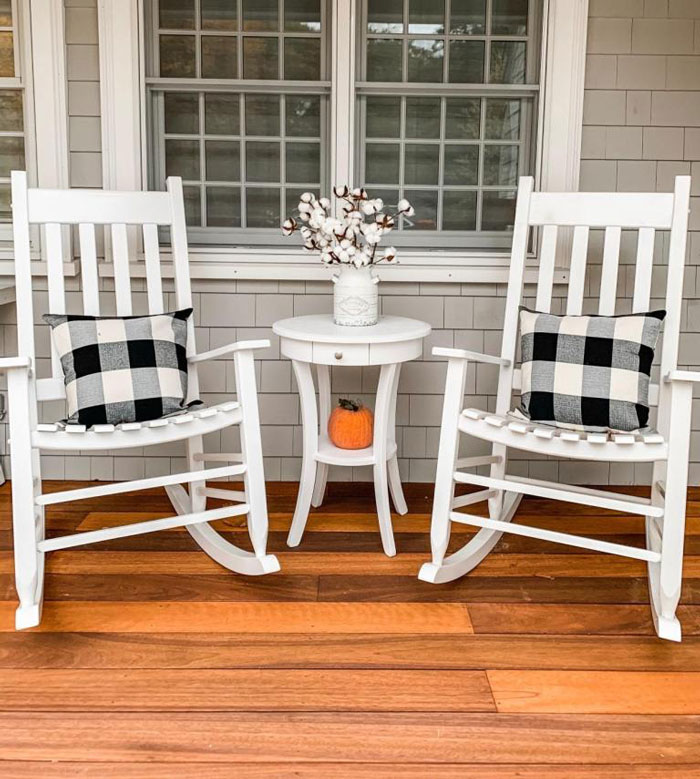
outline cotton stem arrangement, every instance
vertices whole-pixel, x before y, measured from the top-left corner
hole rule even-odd
[[[402,216],[409,217],[416,213],[407,199],[400,200],[394,212],[387,212],[381,198],[370,198],[363,188],[350,189],[346,186],[334,188],[334,194],[341,203],[342,217],[331,214],[331,201],[327,198],[317,198],[311,193],[302,193],[297,209],[298,216],[288,218],[282,225],[283,233],[288,236],[299,231],[305,249],[319,252],[322,262],[327,265],[340,264],[353,265],[358,268],[396,260],[396,248],[390,246],[381,251],[379,245],[383,238],[395,228],[397,220]]]

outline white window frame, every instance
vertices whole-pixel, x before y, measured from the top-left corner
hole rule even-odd
[[[69,184],[69,162],[64,0],[12,0],[16,31],[15,54],[19,76],[18,81],[24,93],[25,164],[31,185],[49,188],[67,188]],[[0,231],[0,275],[14,276],[14,267],[11,225],[7,224]],[[32,255],[37,261],[36,272],[44,271],[38,232],[32,234]],[[75,264],[66,256],[66,274],[75,274]],[[36,121],[36,115],[41,116],[41,122]]]
[[[552,191],[577,191],[579,180],[588,7],[588,0],[544,0],[540,89],[535,174],[537,188]],[[98,0],[104,187],[137,190],[147,187],[145,104],[143,0]],[[331,124],[332,176],[334,182],[351,181],[354,168],[355,140],[344,128],[355,127],[356,17],[360,7],[356,0],[335,0],[331,25]],[[194,246],[189,249],[193,275],[198,278],[221,279],[328,279],[328,271],[317,258],[297,247]],[[399,265],[378,268],[381,279],[413,281],[505,282],[510,258],[509,251],[402,249]],[[137,262],[136,275],[144,271]]]

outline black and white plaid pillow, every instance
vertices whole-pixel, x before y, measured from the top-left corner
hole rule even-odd
[[[102,317],[46,314],[43,318],[52,328],[53,340],[61,360],[65,379],[69,422],[91,426],[95,424],[114,424],[154,419],[183,410],[187,394],[187,321],[192,312],[192,308],[179,311],[148,316],[116,317]]]
[[[520,411],[532,420],[580,430],[609,430],[630,431],[645,427],[649,417],[648,394],[650,373],[655,348],[665,311],[617,316],[560,316],[520,309],[522,375]]]

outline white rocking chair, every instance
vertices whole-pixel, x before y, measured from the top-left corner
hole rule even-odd
[[[677,370],[677,364],[690,188],[690,177],[678,176],[673,194],[565,193],[533,192],[533,179],[523,177],[519,183],[501,357],[489,356],[457,349],[435,348],[432,353],[448,360],[431,529],[432,562],[423,565],[418,578],[435,584],[451,581],[471,571],[489,552],[506,532],[647,561],[652,614],[657,633],[662,638],[680,641],[681,629],[675,614],[681,590],[683,548],[693,382],[700,381],[700,374]],[[615,308],[621,229],[639,229],[632,312],[646,312],[649,307],[656,230],[670,230],[668,265],[665,269],[667,314],[664,327],[660,385],[650,386],[650,401],[658,406],[657,433],[586,434],[515,420],[509,414],[513,392],[520,390],[521,374],[515,365],[519,310],[530,227],[543,228],[535,310],[550,312],[558,226],[574,227],[566,314],[577,315],[582,311],[589,228],[605,228],[605,234],[598,314],[613,315]],[[652,462],[653,472],[650,499],[508,475],[506,468],[508,447],[554,457],[613,462]],[[639,548],[511,523],[523,494],[632,513],[646,517],[646,548]],[[495,413],[462,407],[468,362],[494,363],[500,367]],[[452,521],[482,528],[463,548],[446,557]],[[492,443],[489,456],[458,459],[460,432]],[[488,519],[461,513],[455,509],[488,499]],[[477,485],[484,489],[461,496],[454,496],[454,483]],[[463,468],[490,465],[489,476],[462,472]]]
[[[19,606],[16,613],[17,630],[37,625],[41,618],[45,552],[185,525],[196,543],[221,565],[241,574],[258,575],[280,570],[277,558],[266,553],[268,524],[253,351],[270,345],[266,340],[240,342],[199,354],[195,351],[194,327],[190,316],[187,348],[189,397],[198,398],[197,363],[233,353],[238,400],[150,422],[86,427],[80,425],[38,424],[38,402],[65,399],[64,379],[57,353],[52,347],[52,377],[40,379],[35,374],[35,343],[30,254],[30,225],[44,225],[50,313],[65,313],[63,225],[79,225],[83,314],[100,315],[95,224],[110,226],[117,316],[132,315],[132,307],[127,224],[142,228],[149,314],[164,313],[158,226],[170,227],[177,309],[189,308],[192,303],[181,179],[168,178],[166,192],[122,192],[28,189],[25,172],[12,172],[12,198],[18,326],[18,357],[0,359],[0,369],[8,373],[15,568]],[[189,472],[50,493],[41,492],[40,451],[91,453],[181,441],[186,441]],[[44,507],[69,501],[128,492],[164,486],[176,512],[176,516],[46,539],[44,527]],[[247,514],[253,554],[225,541],[208,523],[218,519]],[[242,453],[231,454],[204,454],[203,435],[239,424]],[[206,487],[206,479],[241,475],[246,491],[238,492]],[[207,496],[238,502],[234,505],[206,510]],[[207,461],[222,463],[219,467],[204,469]]]

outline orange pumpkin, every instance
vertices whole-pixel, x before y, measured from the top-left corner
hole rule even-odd
[[[346,449],[362,449],[368,447],[372,444],[373,432],[373,415],[371,410],[365,407],[361,403],[341,398],[331,414],[328,423],[328,434],[332,443],[339,448]]]

